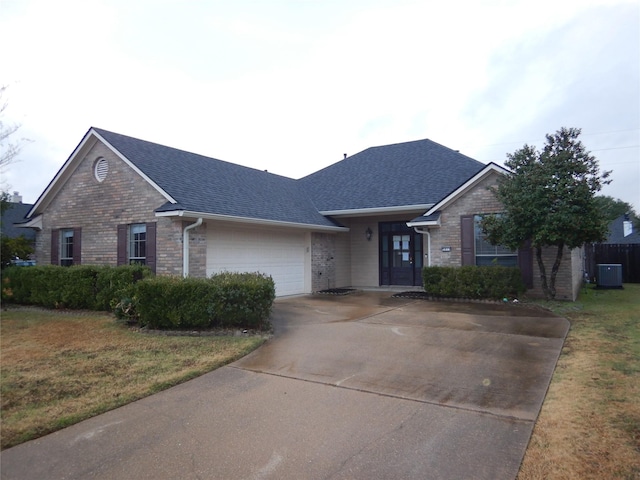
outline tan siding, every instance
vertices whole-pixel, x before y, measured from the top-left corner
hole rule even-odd
[[[378,257],[379,251],[378,218],[375,217],[353,218],[350,223],[351,233],[350,245],[351,251],[351,277],[353,286],[362,287],[379,285],[379,262]],[[365,235],[366,228],[371,228],[373,234],[372,239],[368,242]]]
[[[335,282],[337,287],[347,287],[352,285],[351,277],[351,260],[350,237],[348,233],[338,233],[335,240],[336,276]]]

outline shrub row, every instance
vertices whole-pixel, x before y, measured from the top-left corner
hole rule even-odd
[[[258,273],[233,273],[225,272],[205,279],[195,278],[157,277],[146,279],[136,284],[135,291],[136,310],[140,324],[156,329],[235,327],[261,328],[269,317],[275,295],[275,284],[271,277]]]
[[[501,299],[505,297],[517,296],[525,291],[525,287],[522,281],[519,268],[496,266],[483,266],[443,267],[433,266],[423,268],[422,274],[423,278],[423,286],[426,292],[436,297],[484,299]]]
[[[21,304],[41,306],[47,308],[59,308],[101,310],[109,311],[114,303],[124,297],[132,295],[132,287],[135,282],[152,275],[150,268],[135,265],[117,267],[101,266],[77,266],[65,267],[46,265],[27,267],[9,267],[2,271],[2,301],[13,302]]]

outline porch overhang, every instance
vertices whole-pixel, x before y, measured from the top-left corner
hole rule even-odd
[[[27,221],[20,223],[15,223],[14,226],[20,228],[30,228],[36,230],[42,230],[43,226],[43,218],[42,213],[32,218]]]
[[[329,210],[318,212],[325,216],[338,217],[342,217],[371,216],[400,213],[407,213],[427,210],[435,205],[431,203],[429,204],[405,205],[385,207],[361,208],[355,209]]]
[[[441,223],[441,213],[442,212],[438,211],[426,216],[422,216],[415,218],[409,222],[407,222],[407,226],[412,228],[429,227],[440,227]]]

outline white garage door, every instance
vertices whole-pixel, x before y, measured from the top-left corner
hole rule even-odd
[[[304,233],[273,230],[254,229],[241,227],[208,224],[207,229],[207,276],[224,271],[239,272],[259,272],[271,275],[276,285],[276,296],[282,296],[304,293],[305,237]]]

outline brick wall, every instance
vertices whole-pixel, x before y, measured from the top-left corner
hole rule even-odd
[[[563,251],[563,255],[558,273],[556,279],[556,299],[574,301],[577,297],[583,281],[583,267],[584,249],[578,248],[571,250],[565,247]],[[542,259],[544,264],[548,285],[550,282],[551,272],[557,253],[557,247],[550,247],[542,250]],[[536,259],[534,256],[534,267],[533,272],[534,288],[526,294],[536,297],[544,297],[541,284],[540,270]]]
[[[504,210],[489,188],[497,183],[498,173],[493,173],[481,181],[462,196],[446,207],[441,213],[441,228],[431,228],[431,264],[441,266],[458,266],[462,265],[461,246],[461,230],[460,217],[464,215],[472,215],[486,213],[497,213]],[[446,252],[441,251],[443,247],[450,247],[450,251]]]
[[[331,288],[336,288],[336,234],[320,233],[315,232],[311,234],[311,264],[312,272],[311,287],[313,292]]]
[[[206,277],[206,264],[207,242],[207,226],[206,222],[198,227],[188,231],[189,239],[189,276],[194,277]],[[182,229],[195,222],[182,222]]]
[[[182,245],[181,222],[175,222],[167,218],[155,217],[153,210],[165,203],[166,199],[101,142],[97,142],[81,160],[77,168],[45,209],[43,215],[43,230],[37,233],[36,248],[36,259],[39,264],[49,264],[51,259],[51,229],[82,227],[81,264],[117,265],[117,225],[122,224],[157,222],[157,274],[182,274]],[[109,168],[106,178],[100,183],[94,176],[94,164],[100,156],[108,160]]]
[[[460,216],[502,212],[503,208],[489,188],[496,185],[499,177],[497,173],[492,173],[473,187],[469,191],[446,207],[441,214],[441,227],[431,228],[431,264],[441,266],[458,266],[462,265],[461,246],[461,229]],[[564,250],[562,262],[556,280],[557,299],[575,300],[581,284],[582,270],[582,257],[579,249],[572,251]],[[526,294],[535,297],[542,297],[543,293],[541,288],[540,273],[537,263],[534,257],[533,280],[533,288]],[[545,248],[542,253],[543,260],[549,279],[557,248]],[[443,252],[441,247],[451,247],[450,252]]]

